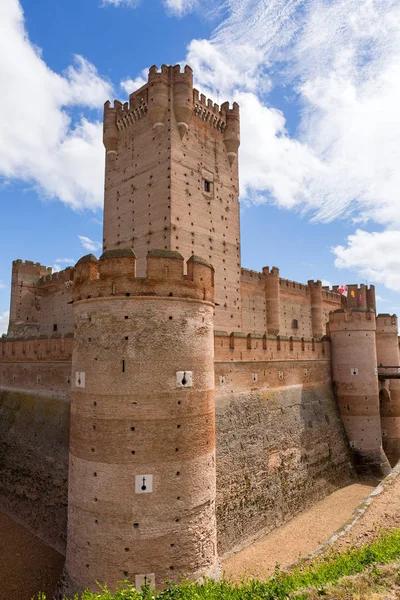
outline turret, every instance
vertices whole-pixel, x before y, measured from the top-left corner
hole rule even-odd
[[[312,330],[312,334],[314,338],[320,339],[324,335],[325,335],[322,310],[322,282],[319,280],[315,282],[314,280],[309,280],[308,285],[310,292],[311,312]]]
[[[106,150],[106,154],[112,154],[117,152],[118,139],[118,130],[116,122],[120,112],[122,106],[120,102],[116,101],[114,106],[112,109],[110,101],[108,101],[104,104],[103,131],[103,143]]]
[[[220,108],[226,113],[226,127],[224,133],[224,140],[230,164],[232,165],[237,158],[240,144],[240,113],[239,106],[235,101],[231,110],[229,106],[229,102],[225,102]]]
[[[169,93],[169,87],[168,68],[166,65],[162,65],[161,72],[158,71],[156,66],[151,67],[149,72],[148,83],[149,94],[148,97],[148,113],[154,129],[163,129],[166,116],[168,111]]]
[[[392,467],[400,460],[400,379],[393,378],[380,380],[380,405],[381,421],[383,441],[383,447]],[[398,319],[396,315],[380,314],[376,320],[376,336],[378,369],[382,374],[387,376],[394,375],[400,376],[400,366],[398,340]]]
[[[390,465],[382,447],[382,434],[380,418],[378,378],[377,374],[376,331],[375,312],[358,309],[339,309],[330,314],[328,329],[332,346],[332,371],[336,397],[342,419],[354,457],[356,468],[361,474],[374,475],[382,478],[390,472]]]
[[[265,291],[268,334],[278,336],[280,329],[280,289],[279,284],[280,280],[279,275],[279,269],[276,267],[272,267],[271,270],[267,267],[263,267],[263,274],[265,277]]]
[[[173,66],[173,93],[174,111],[177,124],[181,138],[182,139],[188,131],[189,125],[193,115],[193,70],[187,65],[185,66],[183,74],[182,72],[181,74],[180,65]]]
[[[76,265],[74,299],[75,336],[72,363],[72,381],[66,590],[68,594],[105,583],[113,590],[125,578],[132,580],[138,589],[146,582],[160,589],[168,581],[219,576],[216,538],[215,498],[216,488],[215,457],[215,421],[213,343],[214,277],[213,268],[203,259],[193,256],[187,263],[187,275],[184,275],[184,259],[178,252],[155,250],[148,253],[147,278],[135,278],[136,258],[131,249],[105,252],[98,261],[90,255]]]

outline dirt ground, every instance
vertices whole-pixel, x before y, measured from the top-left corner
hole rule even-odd
[[[350,546],[359,546],[372,541],[379,536],[382,531],[400,527],[400,475],[388,485],[386,485],[384,491],[375,498],[364,514],[350,530],[338,538],[336,542],[333,544],[333,548],[338,551],[344,550]]]
[[[250,546],[232,555],[224,561],[222,566],[226,577],[237,581],[246,576],[263,578],[272,573],[277,563],[283,568],[295,563],[300,557],[304,557],[316,549],[326,541],[345,523],[349,520],[353,512],[360,502],[375,488],[371,485],[362,483],[355,483],[335,492],[306,511],[279,528],[273,531]]]
[[[29,600],[40,591],[45,592],[49,600],[52,596],[63,567],[64,557],[52,549],[23,527],[17,524],[4,514],[0,513],[0,600]]]
[[[278,562],[281,567],[289,566],[298,560],[299,556],[306,556],[325,542],[342,526],[349,520],[356,507],[374,488],[370,483],[355,483],[336,492],[289,522],[243,550],[231,556],[223,562],[223,568],[226,576],[238,581],[245,575],[262,578],[271,573]],[[28,531],[0,512],[0,600],[29,600],[41,590],[50,600],[62,570],[64,558]],[[338,550],[344,549],[351,545],[360,545],[375,538],[381,530],[400,526],[400,477],[396,478],[373,502],[353,528],[338,539],[333,546]]]

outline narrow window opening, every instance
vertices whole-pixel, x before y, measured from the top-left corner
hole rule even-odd
[[[53,324],[53,331],[56,332],[57,332],[58,327],[57,324]]]
[[[134,523],[133,526],[136,530],[137,529],[139,528],[139,523]]]
[[[122,360],[122,373],[125,373],[125,360]]]
[[[210,193],[211,191],[211,182],[207,180],[204,180],[204,190],[206,193]]]

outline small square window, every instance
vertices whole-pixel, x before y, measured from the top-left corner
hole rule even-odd
[[[205,179],[204,182],[204,191],[207,193],[211,193],[211,183],[210,181]]]

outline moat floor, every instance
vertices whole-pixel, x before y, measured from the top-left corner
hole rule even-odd
[[[306,511],[251,545],[232,555],[223,562],[222,566],[226,577],[237,581],[246,576],[262,578],[272,573],[277,563],[283,568],[295,563],[301,557],[305,557],[325,542],[344,524],[348,521],[358,504],[373,490],[374,486],[362,483],[355,483],[335,492]]]
[[[45,592],[49,600],[52,596],[63,567],[64,557],[52,549],[30,532],[20,525],[16,523],[0,512],[0,600],[29,600],[40,591]]]
[[[374,489],[371,485],[356,483],[335,492],[327,498],[278,529],[224,561],[223,566],[226,576],[238,579],[245,575],[263,577],[272,572],[277,562],[283,567],[294,563],[300,555],[305,556],[327,540],[339,528],[347,521],[358,504]],[[50,600],[62,569],[64,558],[28,531],[0,512],[0,600],[30,600],[39,591],[44,591]],[[392,512],[393,506],[389,507],[384,504],[381,508],[386,515]],[[400,479],[395,502],[400,506]],[[373,518],[376,523],[380,506],[376,506]],[[394,489],[388,495],[392,505]]]

